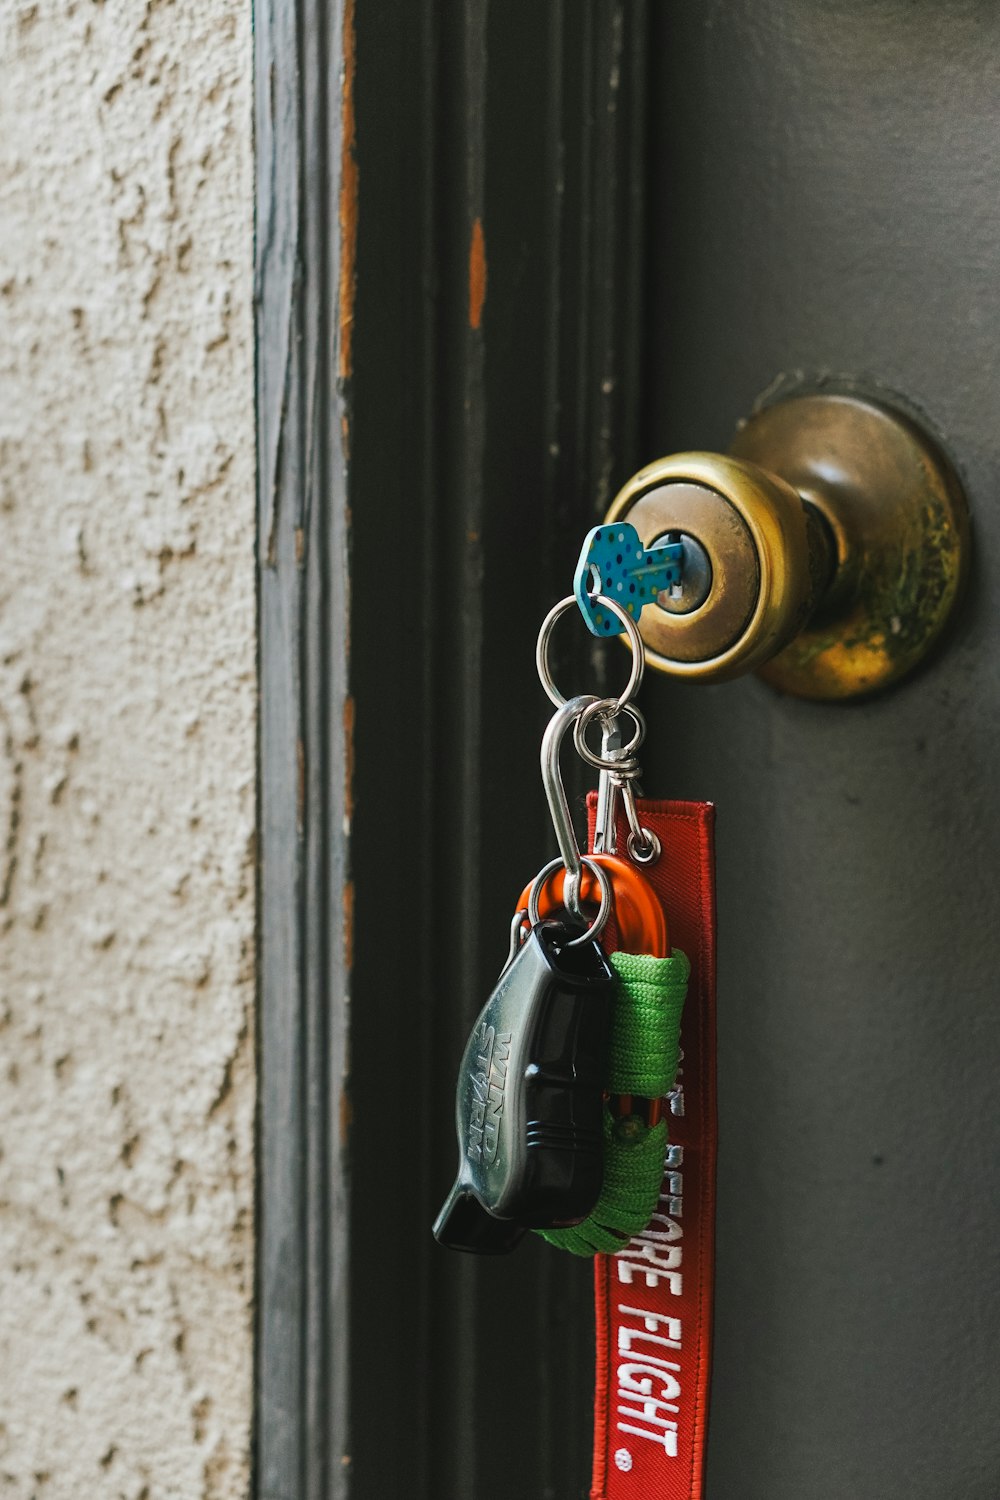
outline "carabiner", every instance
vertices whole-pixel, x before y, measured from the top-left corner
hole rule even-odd
[[[570,813],[560,768],[560,749],[565,734],[584,710],[597,700],[591,695],[580,695],[563,703],[550,720],[543,737],[540,755],[542,778],[560,854],[568,878],[564,906],[579,922],[583,920],[579,893],[582,873],[581,855]]]

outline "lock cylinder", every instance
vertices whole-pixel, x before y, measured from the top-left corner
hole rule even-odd
[[[790,398],[760,411],[742,425],[729,455],[695,452],[676,454],[648,465],[629,480],[608,511],[607,522],[629,521],[646,550],[679,541],[683,547],[680,581],[643,608],[639,624],[650,667],[684,679],[717,683],[754,670],[781,691],[808,698],[845,699],[880,690],[908,674],[931,649],[956,605],[967,568],[969,530],[964,495],[955,473],[932,439],[907,416],[856,395],[821,394]]]
[[[814,566],[810,554],[811,534],[803,501],[789,485],[749,464],[711,454],[681,453],[649,466],[634,477],[635,497],[624,500],[622,510],[648,547],[666,534],[687,537],[681,584],[644,611],[640,626],[652,666],[667,666],[673,675],[722,680],[752,669],[780,650],[803,624],[814,601],[814,579],[826,561]],[[688,554],[694,564],[695,581],[688,583]]]

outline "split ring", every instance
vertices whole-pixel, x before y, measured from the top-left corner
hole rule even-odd
[[[641,685],[645,663],[645,651],[636,621],[617,601],[602,594],[594,602],[605,606],[625,627],[632,653],[632,669],[624,693],[614,703],[614,712],[619,713],[625,710]],[[546,616],[540,628],[536,649],[536,664],[542,685],[548,697],[559,708],[568,701],[556,687],[548,661],[548,642],[555,624],[564,612],[578,605],[575,596],[571,595],[555,605]]]
[[[602,865],[584,855],[580,863],[592,871],[596,878],[601,892],[601,901],[596,917],[577,938],[569,940],[566,946],[578,946],[585,942],[598,937],[606,924],[613,908],[613,887],[607,871]],[[531,926],[536,926],[540,920],[539,897],[544,884],[557,869],[564,868],[562,859],[557,857],[541,869],[532,883],[528,898],[528,919]]]
[[[594,717],[618,715],[621,711],[617,699],[600,699],[581,711],[574,726],[574,743],[578,753],[585,762],[598,770],[611,772],[621,769],[623,763],[634,757],[644,740],[646,732],[645,720],[640,710],[631,703],[626,703],[623,710],[636,724],[636,732],[628,743],[615,753],[615,759],[605,759],[591,750],[585,739],[586,730]]]

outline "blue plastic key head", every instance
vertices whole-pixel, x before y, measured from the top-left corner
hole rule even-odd
[[[598,602],[597,595],[609,596],[638,621],[643,607],[656,599],[656,595],[680,582],[684,548],[680,541],[653,549],[644,548],[636,529],[629,523],[620,522],[595,528],[585,538],[574,578],[574,593],[589,629],[597,636],[611,636],[622,633],[625,627],[613,612]]]

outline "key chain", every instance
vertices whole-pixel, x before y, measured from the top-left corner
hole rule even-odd
[[[556,708],[542,741],[541,768],[559,854],[524,887],[513,914],[508,959],[466,1045],[455,1096],[460,1171],[433,1230],[442,1244],[478,1253],[509,1252],[530,1228],[559,1250],[594,1257],[597,1346],[592,1500],[697,1500],[701,1496],[711,1345],[711,1285],[714,1245],[715,1093],[714,996],[715,945],[714,810],[711,804],[650,801],[641,796],[638,755],[647,727],[634,698],[643,679],[644,647],[635,622],[645,603],[680,580],[681,546],[643,549],[632,527],[597,527],[583,542],[571,595],[552,608],[540,628],[536,657],[541,683]],[[562,697],[551,676],[547,652],[554,625],[576,605],[594,635],[627,634],[633,652],[630,676],[620,698]],[[563,785],[559,754],[571,728],[576,752],[600,777],[588,800],[588,854],[580,853]],[[599,753],[587,739],[596,723],[602,733]]]
[[[460,1153],[457,1180],[434,1226],[435,1237],[450,1248],[492,1254],[513,1249],[527,1228],[579,1222],[589,1213],[600,1191],[602,1179],[602,1096],[615,977],[598,940],[613,908],[612,876],[597,862],[585,861],[600,896],[596,915],[588,924],[579,895],[584,867],[568,812],[557,761],[562,737],[591,698],[577,698],[557,709],[543,740],[542,759],[562,857],[538,872],[514,918],[507,962],[473,1029],[461,1063],[456,1098],[456,1121]],[[556,867],[565,868],[566,900],[556,917],[543,919],[539,906],[540,892]]]

